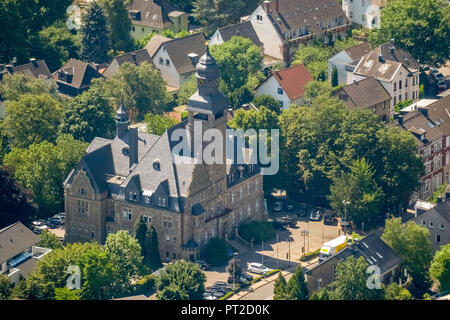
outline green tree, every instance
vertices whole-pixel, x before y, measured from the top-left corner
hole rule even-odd
[[[156,287],[158,291],[158,299],[172,300],[176,299],[185,300],[202,300],[204,292],[204,284],[206,281],[206,277],[200,268],[200,266],[194,263],[180,260],[166,266],[161,275],[157,278]]]
[[[38,246],[46,248],[55,249],[61,249],[64,247],[63,246],[57,237],[57,236],[51,233],[47,230],[43,230],[43,232],[39,235],[40,239],[40,241],[38,244]]]
[[[76,289],[72,290],[71,290],[67,288],[55,288],[54,293],[54,299],[57,300],[81,300],[81,291]]]
[[[254,98],[252,103],[258,108],[263,106],[276,113],[276,114],[280,114],[281,112],[281,105],[280,101],[279,101],[272,97],[273,96],[263,94]]]
[[[311,105],[317,98],[321,97],[325,97],[329,98],[331,95],[333,91],[332,87],[331,87],[330,83],[322,81],[312,81],[305,85],[305,93],[304,97],[306,106],[307,105]]]
[[[3,125],[7,134],[11,139],[11,146],[25,148],[34,143],[39,143],[45,141],[54,142],[57,135],[59,123],[60,123],[62,109],[59,102],[57,101],[48,94],[42,94],[36,95],[26,94],[19,97],[18,101],[8,101],[6,105],[6,114]]]
[[[381,289],[368,289],[367,282],[369,275],[366,271],[369,266],[363,257],[356,258],[351,256],[345,260],[339,262],[336,268],[336,280],[329,286],[333,289],[332,296],[334,300],[371,300],[379,298],[380,296]]]
[[[108,35],[106,18],[101,8],[95,0],[90,6],[83,18],[83,24],[81,30],[82,39],[81,44],[81,55],[85,61],[100,63],[103,63],[108,61],[109,42]]]
[[[64,108],[62,120],[59,128],[61,133],[66,133],[70,134],[76,139],[81,141],[90,142],[96,137],[113,138],[115,134],[115,112],[100,86],[96,85],[92,85],[88,90],[68,101]]]
[[[54,99],[58,99],[56,83],[53,80],[47,81],[40,79],[34,79],[23,74],[15,74],[11,75],[5,75],[0,83],[0,93],[3,99],[10,101],[17,101],[21,96],[26,94],[37,95],[45,93],[51,95]]]
[[[39,46],[34,49],[37,58],[45,59],[46,62],[50,70],[54,71],[61,67],[65,62],[71,58],[77,59],[79,57],[80,45],[80,40],[79,36],[68,29],[64,20],[61,20],[39,32]]]
[[[137,66],[130,63],[125,63],[120,67],[118,72],[109,80],[98,80],[93,83],[100,86],[100,90],[104,90],[106,98],[111,98],[118,102],[123,98],[124,104],[131,114],[131,120],[135,122],[139,114],[142,116],[147,113],[160,114],[167,109],[168,105],[172,100],[172,96],[166,91],[165,82],[162,78],[160,72],[150,64],[145,62]]]
[[[332,53],[330,48],[321,45],[307,46],[301,45],[294,55],[292,65],[304,64],[310,72],[314,79],[319,80],[324,80],[328,78],[328,60]]]
[[[332,87],[335,87],[339,85],[338,80],[339,82],[338,77],[338,71],[336,66],[333,66],[332,70],[331,79],[331,83]]]
[[[414,223],[401,224],[401,218],[393,218],[387,220],[384,232],[382,238],[394,251],[398,255],[402,258],[405,266],[413,279],[413,283],[420,289],[426,289],[429,285],[429,279],[428,272],[433,257],[431,244],[429,238],[429,230]]]
[[[230,40],[219,45],[214,45],[210,48],[212,56],[215,58],[220,69],[220,88],[225,95],[231,100],[236,102],[232,105],[236,107],[252,100],[250,91],[254,89],[255,85],[262,74],[260,70],[263,57],[259,48],[252,43],[250,39],[234,36]]]
[[[167,129],[171,127],[177,123],[174,119],[168,116],[148,113],[147,115],[146,113],[144,120],[147,126],[147,132],[153,134],[158,135],[162,135]]]
[[[128,15],[127,6],[132,2],[129,0],[100,0],[99,3],[107,19],[108,30],[109,32],[109,37],[111,45],[111,49],[118,53],[120,51],[127,52],[131,51],[134,47],[134,43],[132,39],[130,34],[131,26],[131,21]]]
[[[439,282],[440,290],[445,291],[450,289],[450,244],[447,244],[440,247],[442,248],[438,251],[437,251],[431,263],[430,269],[430,273],[431,279]]]
[[[129,235],[128,231],[124,230],[121,230],[114,234],[109,234],[105,243],[105,248],[111,262],[118,276],[116,279],[116,286],[117,290],[115,294],[123,294],[129,291],[131,287],[131,280],[141,275],[144,270],[144,266],[142,262],[143,258],[141,254],[141,248],[137,240]]]
[[[274,293],[273,300],[287,300],[286,286],[287,284],[285,279],[281,272],[280,272],[277,279],[275,280],[274,287]]]
[[[192,16],[202,24],[207,35],[212,35],[218,28],[238,22],[241,10],[245,7],[245,2],[241,0],[196,0],[193,4],[194,7]]]
[[[340,176],[333,179],[333,183],[330,188],[331,193],[328,198],[330,202],[331,207],[338,212],[342,218],[344,215],[344,209],[343,200],[350,203],[346,206],[347,212],[347,217],[353,221],[354,225],[359,227],[363,222],[366,227],[375,226],[384,215],[381,209],[384,199],[384,195],[381,189],[377,184],[374,178],[373,166],[367,162],[365,158],[354,161],[349,173],[344,173]]]
[[[330,300],[330,295],[327,289],[325,288],[321,288],[321,289],[314,291],[309,300]]]
[[[0,300],[6,300],[10,297],[11,293],[11,282],[8,276],[3,274],[0,274]]]
[[[450,8],[446,1],[438,0],[399,0],[395,1],[390,1],[382,11],[381,23],[381,27],[375,30],[370,34],[369,39],[372,45],[379,45],[391,39],[395,39],[395,44],[411,53],[421,64],[425,64],[437,66],[444,63],[450,55]]]
[[[391,283],[385,288],[384,293],[384,299],[387,300],[412,300],[412,296],[410,292],[405,288],[402,287],[396,283]]]
[[[205,248],[205,256],[208,262],[209,263],[213,266],[220,266],[226,263],[228,260],[227,248],[225,243],[222,239],[218,238],[211,238],[208,242]]]
[[[15,173],[15,179],[25,187],[33,191],[41,216],[59,212],[63,209],[63,183],[70,171],[78,164],[85,152],[87,144],[73,139],[70,135],[62,135],[57,138],[55,145],[46,141],[38,144],[32,144],[27,149],[13,148],[10,153],[5,156],[4,164],[13,168]]]
[[[148,237],[148,264],[151,270],[156,270],[162,267],[162,263],[160,255],[158,239],[158,235],[156,229],[153,224],[149,227],[147,239]]]
[[[197,83],[196,79],[194,75],[192,75],[188,80],[183,83],[181,87],[178,95],[177,104],[180,105],[187,105],[188,103],[189,98],[197,91]]]
[[[22,187],[16,180],[12,168],[2,166],[0,169],[0,194],[3,194],[0,198],[0,208],[3,208],[0,212],[0,229],[1,229],[19,221],[28,226],[36,212],[36,206],[32,192]]]
[[[309,294],[308,289],[302,269],[300,264],[296,269],[287,283],[286,288],[286,295],[289,300],[307,300]]]

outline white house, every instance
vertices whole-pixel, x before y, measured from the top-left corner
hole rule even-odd
[[[265,95],[270,95],[281,103],[282,108],[287,109],[291,104],[304,105],[304,88],[307,83],[314,80],[312,76],[304,65],[300,64],[283,70],[273,72],[256,90],[256,96]]]
[[[195,67],[198,61],[198,57],[204,54],[206,49],[205,38],[202,33],[198,33],[183,38],[173,39],[173,40],[162,43],[154,55],[153,60],[155,67],[161,71],[162,78],[166,81],[169,86],[177,90],[180,89],[183,83],[190,78],[195,71]]]
[[[371,76],[375,77],[379,81],[392,97],[390,109],[390,117],[394,116],[394,106],[399,102],[410,99],[414,102],[419,99],[419,84],[420,64],[407,52],[396,47],[391,40],[381,45],[362,57],[348,83],[366,78]]]
[[[264,47],[264,55],[274,59],[281,60],[288,63],[301,43],[306,45],[316,40],[321,40],[325,43],[332,42],[339,38],[345,38],[348,26],[347,19],[339,4],[334,0],[274,0],[270,1],[266,0],[254,10],[247,20],[251,22],[253,28]]]
[[[369,29],[378,28],[380,27],[381,15],[381,10],[385,5],[384,0],[342,0],[342,8],[350,22],[369,28]]]
[[[370,51],[370,47],[368,43],[362,43],[355,46],[343,50],[328,60],[328,72],[330,83],[332,79],[332,72],[335,67],[338,74],[338,84],[342,84],[344,85],[348,84],[348,78],[352,77],[352,74],[361,58]]]

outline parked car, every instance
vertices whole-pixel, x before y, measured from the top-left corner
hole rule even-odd
[[[324,224],[327,225],[333,225],[337,224],[337,220],[335,216],[336,215],[329,214],[328,215],[324,215]]]
[[[241,276],[234,279],[236,284],[239,283],[243,283],[254,280],[253,279],[253,276],[250,275],[246,273],[245,274],[241,274]],[[231,285],[233,282],[233,277],[234,276],[230,275],[227,280],[227,283]]]
[[[320,221],[322,217],[321,212],[318,210],[312,210],[310,216],[310,220],[313,221]]]
[[[434,78],[438,81],[443,80],[445,81],[445,79],[443,75],[444,74],[437,72],[439,73],[433,73]]]
[[[225,282],[223,281],[217,281],[213,283],[213,286],[216,287],[222,287],[228,290],[231,290],[231,286]]]
[[[296,222],[295,219],[289,216],[285,216],[281,218],[281,220],[286,222],[289,227],[294,227],[296,226]]]
[[[276,201],[273,207],[273,211],[277,212],[281,212],[283,210],[282,206],[282,202],[281,201],[277,201],[277,203]]]
[[[302,208],[301,208],[297,209],[297,210],[295,214],[300,217],[306,217],[307,215],[307,210]]]
[[[285,230],[287,228],[288,224],[289,223],[281,219],[275,219],[272,223],[273,228],[276,230]]]
[[[202,270],[207,270],[211,267],[210,264],[209,264],[206,262],[202,260],[197,260],[193,262],[197,264],[201,267]]]
[[[288,212],[293,212],[294,210],[294,206],[291,204],[287,204],[289,205],[286,205],[285,211]]]
[[[270,269],[259,263],[250,263],[249,268],[248,266],[248,271],[254,273],[263,275],[270,271]]]
[[[347,218],[347,220],[343,218],[340,218],[340,223],[341,227],[348,226],[350,226],[350,222]]]
[[[203,296],[204,298],[204,300],[216,300],[219,298],[216,296],[211,292],[207,292],[205,291]]]
[[[443,78],[442,80],[438,80],[437,84],[438,88],[438,90],[443,91],[447,89],[447,84],[445,80]]]

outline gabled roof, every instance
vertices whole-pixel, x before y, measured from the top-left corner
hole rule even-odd
[[[245,21],[245,22],[225,27],[219,28],[218,30],[224,42],[228,41],[234,36],[238,36],[250,39],[256,46],[260,47],[262,44],[257,35],[250,21]]]
[[[68,86],[73,87],[77,89],[83,89],[89,87],[90,84],[93,78],[99,78],[103,76],[97,71],[95,67],[88,63],[79,60],[71,59],[59,69],[53,73],[52,78],[58,83],[62,83]],[[60,72],[64,73],[71,76],[71,81],[68,83],[66,78],[62,79],[61,80],[59,76]]]
[[[140,16],[139,20],[131,18],[132,23],[135,24],[158,28],[159,29],[163,29],[168,28],[173,25],[173,24],[169,17],[177,17],[186,13],[172,4],[168,1],[164,0],[133,0],[133,1],[128,10],[130,12],[139,12]]]
[[[397,71],[402,65],[408,72],[415,72],[419,70],[420,64],[407,52],[396,47],[393,42],[389,41],[379,46],[363,56],[353,73],[365,76],[373,76],[379,80],[390,82]]]
[[[146,49],[139,49],[141,50],[137,50],[114,57],[117,62],[119,66],[120,66],[126,62],[129,62],[133,64],[138,65],[144,62],[146,62],[150,64],[153,64],[151,57],[149,53]]]
[[[12,258],[27,249],[37,244],[40,240],[39,236],[34,233],[24,225],[20,221],[16,223],[11,225],[0,230],[0,264]]]
[[[373,77],[369,77],[364,79],[345,86],[342,89],[353,102],[356,106],[362,108],[366,108],[391,99],[390,95],[382,85]]]
[[[46,62],[43,60],[34,60],[34,61],[22,65],[16,66],[12,66],[4,67],[3,70],[0,70],[0,82],[3,76],[9,74],[9,75],[16,74],[24,74],[32,78],[43,78],[47,79],[52,77],[51,73],[47,66]]]
[[[450,96],[446,96],[431,104],[426,107],[428,111],[428,117],[434,122],[440,126],[440,127],[446,135],[450,135]]]
[[[304,88],[308,82],[315,80],[303,64],[299,65],[293,66],[279,71],[275,71],[272,75],[274,77],[291,100],[304,96]]]
[[[346,20],[346,16],[338,2],[334,0],[323,0],[319,1],[315,0],[279,0],[279,6],[278,10],[275,10],[273,0],[270,6],[270,10],[268,14],[269,18],[278,31],[284,34],[287,30],[298,29],[305,26],[310,27],[312,33],[322,33],[320,22],[325,22],[340,17]],[[262,6],[264,9],[264,2]]]
[[[362,43],[348,48],[344,50],[349,56],[352,60],[353,61],[358,61],[366,54],[370,52],[370,47],[368,43]]]
[[[161,35],[157,34],[155,34],[150,40],[146,46],[145,48],[150,56],[152,59],[162,44],[166,42],[171,41],[171,38],[165,37]]]
[[[179,75],[186,73],[194,71],[195,67],[190,59],[188,55],[191,53],[196,53],[199,57],[204,54],[206,47],[206,40],[202,32],[185,37],[176,39],[163,43],[160,49],[164,47],[177,71]]]

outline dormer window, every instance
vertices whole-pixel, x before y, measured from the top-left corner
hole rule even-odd
[[[153,166],[154,170],[159,171],[160,171],[160,164],[159,160],[155,160],[153,163]]]
[[[262,22],[263,21],[263,17],[261,15],[257,15],[257,21],[261,21]]]

